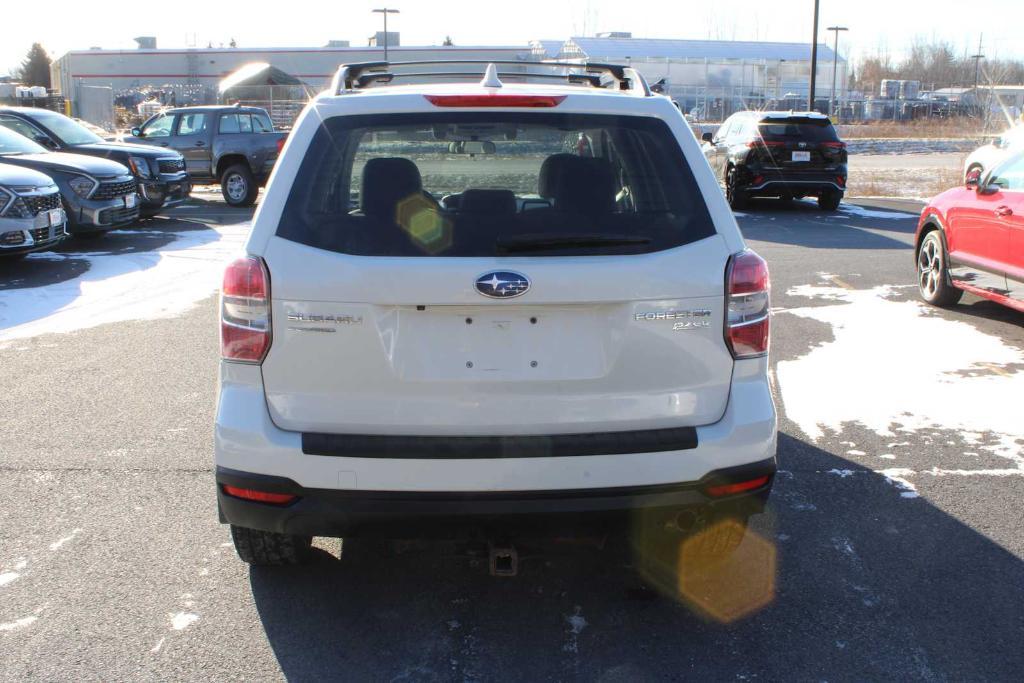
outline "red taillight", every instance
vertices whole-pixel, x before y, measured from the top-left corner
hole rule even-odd
[[[238,259],[228,266],[224,274],[221,299],[221,354],[223,359],[240,362],[261,363],[269,349],[271,341],[269,277],[265,264],[261,259],[252,256]]]
[[[280,154],[282,150],[285,143],[286,139],[284,136],[277,140],[276,145],[276,146],[278,154]]]
[[[770,320],[769,315],[769,295],[770,287],[767,263],[753,251],[747,250],[733,255],[727,267],[727,314],[725,340],[734,358],[738,359],[756,357],[766,354],[768,349]]]
[[[705,487],[705,491],[709,496],[716,497],[721,497],[735,494],[758,489],[766,485],[769,481],[770,477],[766,475],[751,480],[740,482],[710,486]]]
[[[824,147],[836,149],[846,149],[846,143],[839,141],[827,141],[820,144]]]
[[[836,176],[837,183],[840,187],[844,187],[845,185],[846,179],[842,176]]]
[[[289,503],[297,499],[297,496],[290,494],[266,492],[225,485],[221,486],[225,494],[234,497],[250,501],[282,505]]]
[[[440,107],[513,107],[536,108],[548,108],[557,106],[565,99],[565,95],[553,96],[510,94],[495,94],[455,95],[424,95],[426,99],[434,105]]]

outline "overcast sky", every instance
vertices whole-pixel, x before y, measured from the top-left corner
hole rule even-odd
[[[1,16],[5,34],[0,44],[0,74],[19,64],[32,42],[41,41],[52,57],[93,46],[124,49],[134,48],[133,36],[156,35],[160,48],[227,44],[233,37],[241,47],[296,46],[321,46],[331,39],[350,40],[352,45],[366,45],[366,38],[381,27],[380,15],[369,12],[381,3],[346,0],[291,0],[272,2],[192,2],[177,4],[97,0],[86,6],[79,0],[48,0],[44,6],[29,2],[5,1]],[[603,31],[631,31],[635,37],[800,41],[810,41],[813,0],[699,0],[515,0],[506,4],[483,0],[393,0],[402,13],[389,19],[389,29],[400,31],[403,45],[439,44],[449,34],[457,45],[486,44],[523,44],[534,38],[560,38]],[[1021,27],[1024,23],[1024,0],[984,0],[978,4],[961,0],[821,0],[821,41],[832,37],[823,28],[837,23],[851,28],[840,40],[840,53],[858,55],[882,46],[897,58],[915,38],[947,40],[973,53],[983,32],[985,55],[1024,59]]]

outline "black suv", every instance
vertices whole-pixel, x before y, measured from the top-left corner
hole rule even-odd
[[[189,199],[191,184],[183,156],[174,150],[161,150],[148,146],[106,141],[72,119],[56,112],[38,108],[0,107],[0,125],[19,133],[49,150],[105,158],[128,167],[135,179],[140,200],[140,212],[143,217],[152,217],[165,209]]]
[[[815,196],[822,210],[833,211],[838,207],[845,191],[847,178],[847,150],[828,118],[816,112],[779,112],[745,111],[736,114],[727,119],[714,135],[707,133],[703,134],[705,156],[718,176],[723,180],[730,206],[735,209],[742,208],[748,199],[755,196],[794,199]]]

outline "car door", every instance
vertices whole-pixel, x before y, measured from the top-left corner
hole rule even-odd
[[[187,172],[194,177],[212,177],[210,136],[211,119],[212,115],[208,112],[190,111],[183,111],[178,113],[178,120],[171,141],[171,146],[181,153],[185,160]]]
[[[733,118],[728,118],[722,125],[716,133],[711,143],[714,148],[712,166],[717,177],[723,178],[725,165],[728,157],[728,141],[731,129],[735,126],[736,120]]]
[[[995,171],[989,179],[990,184],[999,187],[1002,199],[994,209],[997,219],[1003,223],[1008,234],[1008,246],[1003,257],[1008,289],[1012,297],[1024,302],[1024,153],[1017,153]]]
[[[990,172],[976,191],[968,189],[962,192],[962,199],[954,202],[947,212],[947,230],[946,235],[952,279],[999,294],[1005,294],[1007,290],[1006,275],[1006,255],[1010,242],[1010,233],[1008,224],[1003,214],[1008,200],[1002,188],[991,183],[994,177]]]
[[[163,147],[170,146],[173,127],[175,119],[175,115],[171,113],[160,113],[151,118],[143,124],[140,130],[139,140],[144,143]]]

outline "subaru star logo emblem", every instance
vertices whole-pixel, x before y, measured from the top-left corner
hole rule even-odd
[[[527,277],[519,273],[508,271],[491,271],[478,277],[475,282],[475,288],[481,295],[492,298],[510,298],[519,296],[527,292],[531,284]]]

